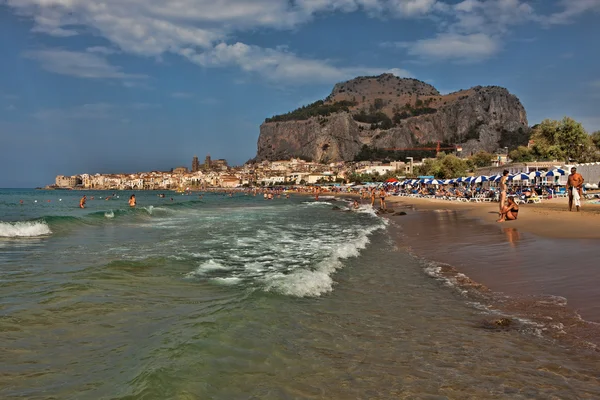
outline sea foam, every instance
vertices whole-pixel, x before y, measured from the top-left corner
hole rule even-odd
[[[52,232],[46,222],[40,221],[29,221],[27,222],[0,222],[0,237],[35,237],[48,235],[52,233]]]
[[[321,295],[332,291],[335,283],[332,277],[333,273],[344,266],[341,260],[359,256],[361,250],[365,249],[370,242],[369,236],[374,232],[386,226],[382,224],[363,229],[358,236],[353,239],[336,244],[331,248],[329,256],[319,262],[313,270],[299,269],[289,274],[277,273],[265,276],[266,290],[297,297],[317,297]]]

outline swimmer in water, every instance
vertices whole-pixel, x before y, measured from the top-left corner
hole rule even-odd
[[[134,194],[132,194],[129,199],[129,203],[128,201],[130,207],[135,207],[136,205],[136,199]]]
[[[79,205],[81,209],[85,208],[85,205],[87,198],[85,194],[80,200],[80,201]]]

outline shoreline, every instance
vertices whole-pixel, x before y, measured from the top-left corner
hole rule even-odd
[[[396,211],[406,210],[406,215],[382,214],[391,221],[390,238],[398,245],[426,262],[425,272],[496,315],[508,317],[517,325],[524,324],[539,335],[587,350],[600,352],[600,294],[597,290],[598,282],[595,259],[600,237],[600,206],[585,204],[580,213],[564,211],[566,199],[540,204],[520,205],[519,221],[496,223],[498,203],[462,203],[431,199],[392,197],[387,207]]]

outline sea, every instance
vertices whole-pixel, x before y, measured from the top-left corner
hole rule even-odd
[[[581,332],[592,332],[594,323],[568,308],[568,298],[541,288],[528,303],[515,294],[492,290],[469,276],[489,267],[488,255],[499,263],[508,249],[519,248],[513,236],[445,212],[421,212],[407,208],[405,216],[380,217],[365,203],[355,210],[346,198],[284,195],[268,200],[250,193],[215,193],[129,192],[0,189],[0,399],[569,399],[600,399],[600,357],[596,346]],[[528,271],[528,258],[512,256],[505,264],[518,263],[519,271]],[[582,329],[572,333],[558,316],[563,312]],[[524,235],[524,253],[542,239]],[[131,209],[126,200],[135,193],[138,205]],[[85,209],[78,208],[81,195],[89,197]],[[456,230],[467,224],[471,237]],[[495,271],[507,283],[509,274]],[[545,305],[530,312],[533,302]],[[530,290],[521,285],[514,292]]]

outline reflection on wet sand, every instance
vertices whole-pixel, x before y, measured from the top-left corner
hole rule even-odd
[[[520,239],[520,234],[516,228],[503,228],[502,230],[506,235],[507,239],[511,246],[512,247],[516,247],[518,242],[521,238]]]
[[[597,273],[597,250],[600,240],[557,239],[543,238],[530,234],[524,234],[514,227],[485,224],[475,219],[466,217],[464,213],[446,210],[416,211],[404,217],[393,219],[403,230],[402,242],[420,257],[445,265],[445,274],[456,275],[453,280],[470,282],[470,287],[479,287],[497,294],[493,299],[499,308],[522,315],[556,321],[561,320],[565,324],[578,325],[579,314],[586,321],[600,322],[600,277]],[[594,336],[579,332],[580,336]],[[599,339],[591,341],[600,343]],[[464,279],[464,273],[469,279]],[[572,258],[576,253],[577,259]]]

